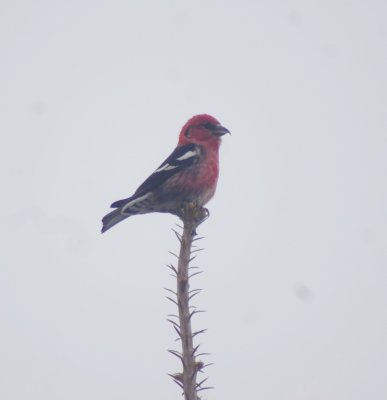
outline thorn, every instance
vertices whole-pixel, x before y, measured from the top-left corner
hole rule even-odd
[[[204,379],[198,383],[196,385],[197,388],[200,388],[202,384],[208,380],[208,377]]]
[[[195,276],[203,273],[203,271],[199,271],[194,273],[193,273],[189,275],[189,279]]]
[[[182,235],[178,232],[176,230],[172,229],[172,230],[179,241],[181,244],[182,239]]]
[[[197,248],[199,249],[195,249],[191,251],[191,255],[193,253],[195,253],[205,250],[204,248]]]
[[[194,356],[197,350],[199,349],[200,345],[200,344],[196,346],[195,346],[192,352],[191,356]]]
[[[195,238],[194,237],[193,242],[196,241],[204,239],[204,236],[199,236]]]
[[[182,374],[168,374],[173,380],[176,384],[178,384],[184,391],[184,388],[182,384],[179,380],[179,379],[174,376],[180,375]]]
[[[196,310],[193,310],[189,315],[189,316],[188,320],[192,320],[191,319],[196,312]]]
[[[200,291],[202,290],[198,291],[197,291],[189,296],[188,298],[189,302],[192,298],[202,292]]]
[[[174,380],[175,383],[180,386],[180,388],[184,390],[184,386],[179,382],[176,380]],[[184,394],[183,392],[182,396]]]
[[[168,288],[165,288],[163,289],[175,295],[176,297],[177,295],[178,294],[174,291]]]
[[[187,293],[191,294],[197,292],[201,292],[204,290],[200,288],[197,288],[195,289],[188,290],[190,291]]]
[[[177,269],[171,264],[170,264],[165,265],[170,269],[177,275]]]
[[[177,326],[173,325],[174,328],[178,335],[179,335],[180,339],[182,338],[182,335],[179,328]]]
[[[208,329],[203,329],[198,331],[197,331],[193,333],[193,337],[197,336],[197,335],[205,333],[207,330]]]
[[[170,251],[167,252],[169,253],[178,259],[179,258],[174,252]]]
[[[167,374],[175,380],[179,382],[183,382],[183,373],[177,373],[173,374]]]
[[[197,389],[197,392],[205,390],[214,389],[214,387],[205,387]]]
[[[174,327],[177,326],[175,327],[180,328],[178,323],[170,319],[167,319],[167,321],[171,323]]]
[[[176,305],[178,305],[177,301],[176,301],[170,297],[167,296],[165,297]]]
[[[173,350],[169,350],[167,351],[174,355],[178,358],[183,362],[183,358],[180,352]]]
[[[199,288],[195,289],[191,289],[189,292],[189,294],[190,294],[194,292],[200,292],[203,290]]]
[[[189,320],[194,316],[192,315],[199,313],[203,313],[207,311],[203,310],[198,310],[194,309],[189,315]]]
[[[200,372],[203,372],[203,369],[208,367],[214,365],[214,363],[206,363],[208,364],[204,364],[201,369]]]
[[[171,317],[179,319],[177,318],[179,318],[178,315],[174,314],[168,314],[167,317]]]

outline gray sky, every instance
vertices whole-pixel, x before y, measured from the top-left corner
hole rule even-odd
[[[2,1],[0,8],[0,101],[1,167],[0,334],[0,396],[1,400],[178,399],[180,392],[165,374],[178,371],[181,365],[165,350],[176,347],[174,332],[165,319],[175,309],[165,300],[163,288],[174,284],[163,264],[174,261],[168,250],[177,251],[178,243],[171,231],[177,221],[173,216],[156,214],[129,219],[100,236],[100,221],[112,201],[129,196],[174,148],[180,128],[192,114],[211,113],[233,133],[224,138],[221,150],[221,174],[216,198],[209,204],[211,217],[200,229],[205,249],[198,260],[205,273],[191,283],[206,290],[195,304],[209,311],[194,320],[194,327],[210,329],[200,340],[203,351],[213,353],[207,360],[216,364],[207,371],[215,390],[204,395],[208,399],[362,400],[387,398],[387,245],[387,114],[386,2],[378,1],[144,1]]]

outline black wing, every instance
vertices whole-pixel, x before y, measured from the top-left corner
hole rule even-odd
[[[186,145],[177,147],[165,161],[141,184],[132,197],[114,202],[111,206],[113,208],[117,208],[127,204],[128,201],[144,195],[162,184],[171,177],[177,173],[197,163],[200,157],[200,147],[192,143]]]

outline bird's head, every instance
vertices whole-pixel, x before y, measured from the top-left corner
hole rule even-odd
[[[179,139],[179,144],[182,145],[192,143],[199,144],[216,147],[219,147],[221,140],[221,136],[227,133],[230,133],[229,130],[224,127],[220,124],[218,120],[211,116],[206,114],[197,115],[188,120],[188,121],[183,127],[180,134]]]

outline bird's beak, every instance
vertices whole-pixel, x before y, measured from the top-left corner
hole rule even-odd
[[[229,135],[230,133],[230,131],[226,128],[219,124],[219,126],[218,124],[213,132],[214,135],[219,137],[224,135],[228,133]]]

